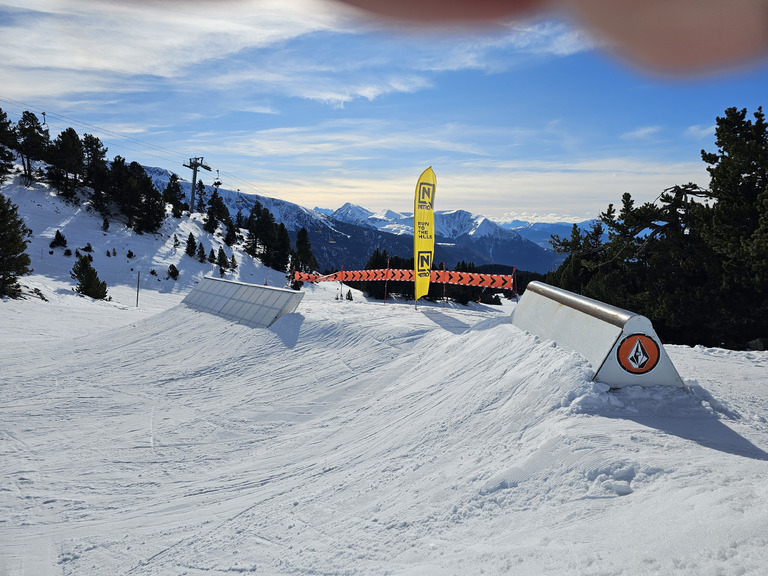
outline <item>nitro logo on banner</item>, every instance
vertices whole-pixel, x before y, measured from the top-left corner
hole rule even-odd
[[[432,252],[419,252],[416,256],[416,276],[421,277],[425,277],[429,279],[431,274],[432,260],[433,255]]]
[[[418,209],[429,210],[433,210],[433,200],[435,188],[434,184],[420,181],[416,200]]]
[[[436,188],[436,177],[431,167],[421,174],[416,186],[414,202],[414,264],[415,298],[417,300],[429,292],[430,273],[433,260],[434,246],[434,203]]]
[[[434,217],[430,218],[424,214],[433,214],[433,206],[435,187],[433,183],[420,181],[418,185],[416,196],[416,211],[422,212],[422,217],[417,221],[415,216],[415,225],[414,232],[418,239],[424,241],[433,242],[433,227]],[[429,266],[431,267],[431,255],[432,248],[429,249]],[[422,257],[422,253],[418,253],[417,258]],[[417,270],[421,264],[417,262]]]

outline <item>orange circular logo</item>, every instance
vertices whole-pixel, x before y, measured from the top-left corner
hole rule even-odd
[[[660,347],[653,339],[643,334],[632,334],[623,339],[618,348],[617,353],[617,359],[620,366],[629,373],[636,374],[644,374],[649,372],[657,365],[660,358]]]

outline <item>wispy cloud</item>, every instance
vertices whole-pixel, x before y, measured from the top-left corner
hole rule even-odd
[[[701,140],[706,138],[710,138],[714,133],[715,129],[715,125],[713,124],[711,125],[694,125],[690,126],[686,129],[684,134],[686,138],[697,140]]]
[[[651,82],[636,79],[591,55],[596,41],[561,21],[502,22],[479,30],[391,30],[336,3],[319,0],[199,1],[117,0],[0,0],[0,105],[17,118],[23,109],[47,110],[52,135],[68,126],[100,136],[113,154],[179,171],[188,157],[202,155],[213,166],[250,182],[254,191],[272,194],[310,207],[319,204],[335,208],[350,200],[374,209],[409,209],[415,177],[431,163],[439,174],[439,208],[463,208],[491,216],[509,212],[595,214],[628,190],[640,201],[652,199],[665,187],[692,181],[705,185],[708,178],[696,152],[711,134],[712,103],[724,101],[721,93],[704,102],[705,86],[657,90]],[[677,96],[686,97],[686,108],[669,106]]]
[[[337,4],[309,0],[244,2],[135,2],[127,3],[75,0],[53,4],[45,0],[5,0],[8,17],[0,25],[4,38],[23,38],[23,41],[0,42],[0,74],[17,80],[11,93],[18,98],[33,98],[43,94],[45,78],[49,95],[98,90],[114,91],[142,89],[133,79],[161,78],[185,84],[194,79],[219,90],[259,82],[248,90],[307,98],[339,106],[357,98],[373,99],[385,94],[421,90],[431,86],[423,72],[475,69],[498,72],[509,68],[527,54],[562,56],[589,49],[591,43],[579,32],[557,23],[522,24],[516,23],[497,27],[494,32],[431,33],[425,43],[424,36],[395,36],[383,34],[363,34],[371,28]],[[300,39],[325,32],[326,36],[306,43]]]
[[[331,121],[311,126],[283,127],[249,132],[231,133],[211,143],[210,139],[200,140],[210,154],[233,154],[252,159],[269,159],[270,164],[278,163],[287,165],[300,161],[303,166],[356,166],[360,169],[366,169],[372,164],[381,163],[394,152],[401,158],[416,155],[426,157],[444,154],[457,154],[465,157],[487,154],[472,138],[466,139],[456,138],[456,131],[466,133],[474,128],[455,125],[446,125],[437,130],[431,130],[427,141],[424,133],[387,120],[365,119]],[[366,166],[359,166],[364,161]]]
[[[23,39],[23,42],[3,42],[0,48],[2,60],[27,68],[110,71],[114,73],[173,76],[203,61],[220,58],[250,47],[272,45],[313,31],[338,29],[347,18],[338,10],[332,10],[322,3],[303,0],[288,2],[265,0],[255,3],[202,1],[191,4],[176,2],[105,2],[90,0],[73,0],[57,3],[40,0],[22,2],[5,0],[5,8],[12,16],[3,27],[3,36]]]
[[[663,128],[659,126],[643,126],[620,135],[621,140],[648,140],[658,135]]]
[[[553,162],[525,163],[480,161],[458,165],[433,164],[438,180],[437,209],[463,209],[486,215],[499,215],[510,212],[537,214],[557,213],[571,215],[577,220],[594,217],[611,203],[618,204],[624,192],[630,192],[638,203],[654,200],[667,187],[692,181],[705,185],[708,178],[703,164],[694,162],[681,163],[646,162],[617,157],[578,162]],[[364,171],[347,164],[311,177],[299,174],[287,180],[283,171],[263,168],[253,174],[256,187],[285,199],[310,207],[324,203],[322,207],[337,208],[348,200],[376,211],[385,208],[403,211],[410,210],[414,185],[418,174],[427,166],[416,163],[395,171],[385,169]]]

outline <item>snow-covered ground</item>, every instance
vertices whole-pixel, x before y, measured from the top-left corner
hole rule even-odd
[[[100,218],[61,202],[42,185],[30,190],[10,183],[4,187],[35,234],[29,250],[36,272],[24,278],[25,300],[0,300],[0,575],[62,575],[389,574],[756,575],[768,573],[768,353],[671,346],[666,348],[689,389],[655,388],[612,391],[588,380],[586,362],[575,354],[523,332],[508,323],[513,304],[467,307],[374,302],[353,291],[353,301],[337,300],[338,285],[309,286],[297,312],[280,318],[270,329],[252,329],[186,308],[180,301],[199,278],[219,271],[183,255],[189,231],[217,250],[220,238],[204,234],[197,219],[168,220],[160,234],[137,236],[115,223],[103,234]],[[99,303],[73,293],[69,272],[75,260],[47,247],[58,227],[73,250],[91,242],[98,276],[107,282],[112,301]],[[280,286],[285,278],[238,253],[235,279]],[[182,271],[178,283],[165,278],[170,262]],[[142,271],[138,308],[135,287]]]

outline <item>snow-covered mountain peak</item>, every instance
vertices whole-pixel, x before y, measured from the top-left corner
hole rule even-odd
[[[450,211],[436,211],[435,216],[435,230],[437,235],[447,238],[454,239],[472,232],[475,227],[475,220],[476,216],[465,210],[454,210]]]
[[[470,234],[475,237],[497,236],[499,233],[508,232],[486,217],[480,216],[475,219],[475,228]]]
[[[348,202],[332,213],[332,217],[339,221],[358,224],[365,222],[373,213],[373,212],[362,207]]]
[[[385,209],[378,212],[373,213],[370,217],[372,219],[386,220],[393,221],[399,221],[404,219],[413,217],[413,213],[406,213],[398,212],[389,209]]]

